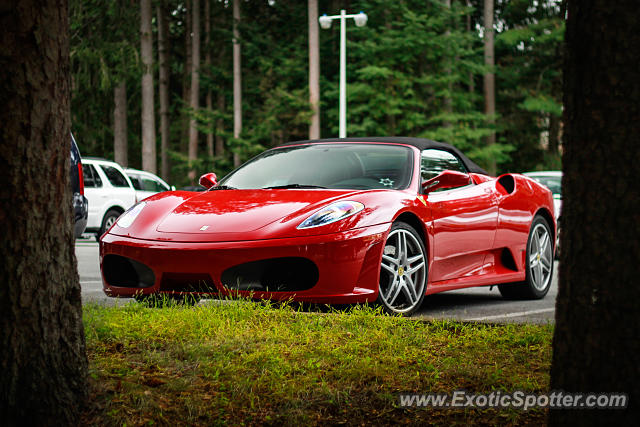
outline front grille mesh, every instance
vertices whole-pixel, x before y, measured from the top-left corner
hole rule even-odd
[[[104,276],[107,283],[111,286],[117,287],[144,288],[152,286],[155,282],[155,276],[152,270],[147,266],[135,260],[118,255],[110,254],[104,256],[102,268]]]
[[[160,291],[187,292],[210,293],[218,292],[210,275],[206,273],[175,273],[169,272],[164,274],[163,272],[160,287]]]
[[[286,292],[292,292],[308,290],[316,284],[319,278],[319,272],[317,266],[311,260],[300,257],[282,257],[244,263],[230,268],[224,271],[221,278],[223,286],[229,289],[245,291]]]

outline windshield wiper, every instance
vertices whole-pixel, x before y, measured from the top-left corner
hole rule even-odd
[[[305,189],[310,188],[325,189],[328,187],[319,186],[315,185],[301,184],[294,183],[294,184],[281,185],[277,186],[264,187],[263,189]]]
[[[209,189],[210,191],[217,190],[235,190],[238,188],[234,187],[225,185],[219,185]]]

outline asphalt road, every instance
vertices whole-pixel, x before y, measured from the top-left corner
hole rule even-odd
[[[475,321],[493,323],[553,323],[555,316],[555,304],[557,293],[557,277],[558,265],[556,261],[554,268],[554,275],[550,291],[544,299],[532,301],[510,301],[502,298],[497,288],[481,287],[448,292],[427,296],[420,310],[413,316],[428,319],[453,319],[463,321]],[[76,241],[76,253],[81,284],[83,302],[92,301],[107,305],[119,305],[127,303],[129,299],[108,298],[103,292],[98,257],[98,243],[93,239],[80,239]]]

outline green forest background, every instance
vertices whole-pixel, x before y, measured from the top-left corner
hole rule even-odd
[[[561,168],[560,159],[562,128],[562,58],[565,14],[559,0],[495,0],[495,70],[488,70],[483,60],[483,0],[406,0],[400,1],[366,0],[356,1],[318,0],[318,14],[338,14],[343,7],[348,13],[367,12],[368,25],[360,27],[347,23],[348,137],[392,135],[422,137],[453,143],[483,167],[495,162],[498,173]],[[308,37],[307,0],[241,0],[242,19],[239,26],[242,49],[243,130],[239,138],[233,138],[232,1],[210,0],[210,42],[205,44],[205,33],[201,30],[202,59],[210,51],[211,64],[200,63],[200,109],[189,109],[189,35],[187,14],[191,1],[153,1],[154,85],[158,86],[157,55],[157,8],[164,8],[168,18],[170,157],[170,176],[163,177],[175,186],[191,185],[188,172],[192,167],[198,174],[213,171],[222,177],[233,168],[232,153],[245,160],[263,150],[287,141],[308,139],[311,113],[308,88]],[[114,87],[121,81],[127,82],[127,147],[129,167],[142,168],[141,117],[140,2],[133,0],[70,0],[71,45],[72,129],[83,155],[114,159]],[[338,131],[339,24],[335,22],[330,30],[320,30],[321,137],[337,137]],[[496,123],[484,114],[483,74],[490,71],[496,74]],[[189,118],[197,117],[199,132],[198,160],[189,164],[187,159]],[[224,144],[224,149],[210,155],[205,146],[208,133]],[[495,130],[496,144],[488,145],[486,139]],[[210,92],[213,108],[206,108],[205,98]],[[159,122],[156,108],[156,128]]]

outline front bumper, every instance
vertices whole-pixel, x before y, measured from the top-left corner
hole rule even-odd
[[[150,241],[105,234],[100,243],[100,262],[105,295],[116,297],[128,297],[161,293],[197,294],[203,296],[214,294],[225,296],[231,294],[260,299],[289,300],[329,304],[362,303],[377,299],[380,263],[385,240],[391,224],[382,224],[338,233],[309,237],[209,243]],[[223,283],[223,272],[240,265],[257,261],[291,258],[310,260],[317,268],[317,282],[308,289],[296,291],[250,291],[233,289],[228,283]],[[130,259],[147,267],[154,273],[144,286],[134,286],[111,283],[104,277],[113,277],[113,273],[105,275],[105,259],[106,255],[116,255]],[[187,277],[210,278],[213,285],[210,289],[182,290],[178,292],[167,285],[172,279],[181,276]]]

